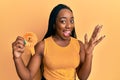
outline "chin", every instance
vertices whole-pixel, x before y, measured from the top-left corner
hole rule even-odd
[[[66,36],[68,37],[64,36],[63,39],[65,40],[69,40],[71,36]]]

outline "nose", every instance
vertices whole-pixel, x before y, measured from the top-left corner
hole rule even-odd
[[[72,26],[72,24],[68,21],[66,24],[65,28],[68,29],[70,29]]]

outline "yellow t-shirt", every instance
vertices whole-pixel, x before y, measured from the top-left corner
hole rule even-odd
[[[51,38],[53,37],[48,37],[50,38],[45,39],[44,57],[43,61],[44,67],[44,74],[43,74],[46,80],[75,80],[76,76],[76,67],[79,65],[80,61],[80,54],[79,56],[80,46],[78,40],[72,37],[71,38],[69,45],[65,46],[67,47],[62,47],[55,43],[55,41]]]

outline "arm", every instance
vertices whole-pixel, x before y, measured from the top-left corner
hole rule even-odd
[[[13,53],[13,57],[16,69],[17,72],[19,77],[21,78],[19,79],[26,80],[32,80],[32,79],[40,67],[42,58],[43,50],[44,46],[44,42],[39,42],[35,47],[35,53],[33,57],[31,59],[28,65],[29,66],[25,66],[25,64],[24,64],[22,59],[21,56],[24,51],[24,39],[21,37],[17,37],[16,41],[15,42],[14,41],[12,45]]]
[[[91,71],[92,61],[93,51],[96,45],[101,41],[102,41],[105,36],[103,36],[98,39],[97,38],[98,34],[100,31],[102,27],[102,26],[97,25],[94,30],[92,35],[89,41],[88,40],[87,36],[86,34],[84,38],[85,40],[85,44],[83,44],[80,40],[79,42],[81,47],[80,54],[80,59],[81,59],[79,67],[77,69],[78,78],[81,80],[87,80],[88,77]]]
[[[79,42],[81,47],[80,52],[80,64],[77,69],[77,74],[79,79],[82,80],[87,80],[88,77],[91,71],[92,61],[92,55],[86,55],[84,47],[84,45],[80,40]]]

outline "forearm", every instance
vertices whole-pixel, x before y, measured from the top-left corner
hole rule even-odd
[[[91,71],[92,63],[92,54],[87,55],[85,56],[85,60],[83,64],[82,63],[82,67],[81,65],[80,67],[77,74],[78,74],[79,79],[82,80],[87,80],[88,77]]]
[[[21,57],[19,58],[13,58],[15,65],[17,73],[21,80],[31,80],[30,72],[26,67],[23,62]]]

